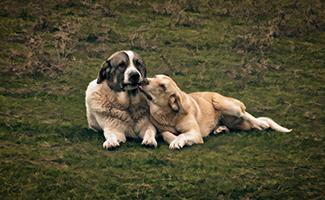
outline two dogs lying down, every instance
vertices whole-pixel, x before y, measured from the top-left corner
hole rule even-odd
[[[102,130],[106,140],[103,144],[103,148],[114,148],[127,141],[125,137],[142,138],[142,144],[156,147],[156,128],[160,132],[163,138],[169,145],[170,149],[180,149],[186,145],[199,144],[203,144],[203,137],[208,136],[212,132],[219,133],[223,131],[236,130],[245,130],[256,129],[261,130],[270,128],[276,131],[283,132],[290,132],[290,130],[281,126],[269,118],[265,117],[256,118],[247,112],[244,104],[237,99],[226,97],[214,92],[197,92],[188,94],[181,90],[177,85],[170,77],[163,75],[158,75],[153,78],[146,78],[146,67],[141,57],[136,53],[132,51],[119,51],[110,56],[102,65],[97,79],[89,83],[86,93],[86,107],[88,124],[89,128],[96,130]]]

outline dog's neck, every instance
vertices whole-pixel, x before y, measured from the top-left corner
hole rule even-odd
[[[124,91],[127,93],[127,97],[129,100],[129,104],[132,105],[141,103],[141,95],[143,94],[139,94],[139,89],[133,89],[135,90]]]
[[[138,96],[136,95],[139,93],[139,89],[135,88],[137,89],[129,90],[126,91],[130,97]]]
[[[176,120],[174,120],[177,114],[177,113],[170,109],[164,110],[160,108],[156,105],[150,105],[150,115],[153,123],[162,126],[169,126],[174,125],[175,121]]]
[[[151,119],[153,119],[154,123],[157,124],[164,126],[173,126],[176,124],[177,118],[184,114],[183,112],[176,112],[169,107],[169,105],[163,106],[163,109],[162,107],[157,105],[154,103],[150,103],[150,111]]]
[[[138,89],[127,91],[116,91],[112,89],[106,84],[101,84],[101,86],[100,93],[108,95],[107,96],[107,100],[111,102],[112,104],[116,105],[122,109],[127,109],[132,105],[136,105],[141,103],[141,97],[139,94]]]

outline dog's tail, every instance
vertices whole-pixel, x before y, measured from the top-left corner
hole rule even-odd
[[[284,127],[283,127],[270,118],[266,117],[258,117],[257,119],[265,122],[270,126],[268,127],[276,131],[280,132],[287,133],[292,131],[292,129],[288,129]]]

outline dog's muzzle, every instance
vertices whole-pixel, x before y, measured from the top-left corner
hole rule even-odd
[[[126,76],[124,80],[123,87],[124,90],[132,90],[138,88],[139,85],[141,84],[142,80],[140,73],[136,70],[128,70],[130,71],[126,72]]]
[[[140,74],[138,72],[134,71],[130,73],[129,76],[129,82],[133,85],[138,84],[140,80]]]
[[[140,86],[139,84],[139,89],[144,95],[145,93],[146,98],[150,101],[154,100],[153,99],[152,95],[145,91],[144,86],[149,84],[148,80],[146,78],[145,81],[144,80]]]

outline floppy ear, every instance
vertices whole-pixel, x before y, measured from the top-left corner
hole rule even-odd
[[[97,80],[97,84],[99,84],[104,80],[109,77],[107,77],[108,72],[107,74],[107,69],[110,68],[110,61],[107,60],[106,62],[105,60],[101,66],[101,70],[100,68],[99,74]]]
[[[169,104],[173,111],[178,112],[182,110],[182,107],[180,98],[179,94],[175,93],[173,93],[169,98]]]

